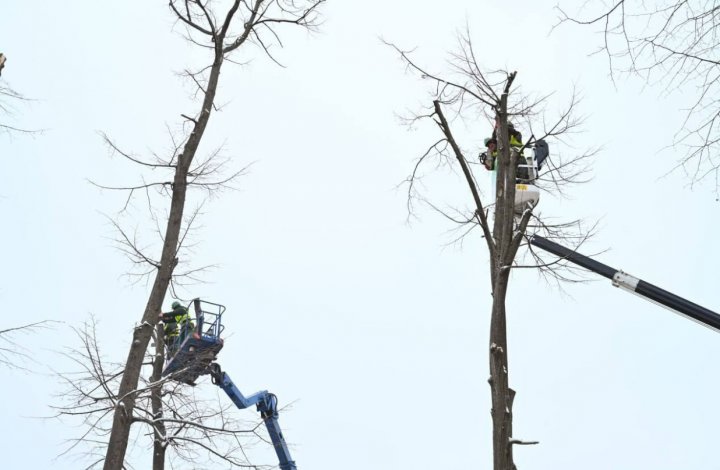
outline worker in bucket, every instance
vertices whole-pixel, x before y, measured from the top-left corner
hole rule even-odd
[[[173,311],[159,314],[160,319],[164,324],[164,333],[166,345],[168,349],[168,356],[172,356],[178,347],[184,340],[190,332],[194,329],[194,325],[189,316],[188,309],[182,305],[179,301],[174,301],[171,306]]]
[[[495,126],[491,137],[485,139],[484,143],[486,147],[486,151],[479,156],[480,161],[488,171],[496,170],[497,148],[497,131],[499,127],[499,121],[496,117]],[[509,143],[511,148],[520,149],[523,147],[522,140],[522,135],[519,131],[515,129],[512,123],[508,122],[508,129]]]

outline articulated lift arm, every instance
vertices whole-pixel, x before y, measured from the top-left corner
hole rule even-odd
[[[225,372],[221,371],[220,366],[216,363],[212,363],[210,372],[213,383],[223,389],[233,402],[239,409],[243,409],[256,405],[257,409],[261,414],[266,426],[280,463],[279,466],[281,470],[297,470],[296,464],[292,459],[288,448],[280,428],[277,409],[277,399],[275,395],[266,391],[261,391],[247,397],[244,396]]]
[[[674,311],[688,318],[720,332],[720,315],[712,311],[665,290],[626,273],[601,263],[542,237],[537,235],[529,236],[529,242],[533,245],[611,280],[614,286],[620,287]]]

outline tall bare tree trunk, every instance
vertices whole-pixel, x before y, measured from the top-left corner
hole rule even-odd
[[[476,215],[484,232],[490,254],[490,269],[493,298],[490,327],[490,380],[492,403],[494,470],[515,470],[512,453],[512,408],[515,392],[509,388],[506,319],[505,303],[511,266],[521,242],[530,216],[529,211],[518,218],[517,228],[514,201],[518,152],[511,150],[508,134],[507,114],[507,100],[509,91],[515,76],[514,72],[509,74],[505,89],[494,109],[500,126],[496,129],[498,147],[497,170],[496,179],[495,218],[491,234],[483,205],[468,164],[452,133],[439,101],[434,101],[434,110],[438,118],[437,122],[443,131],[462,169],[476,204]]]
[[[104,465],[104,470],[122,470],[124,462],[135,403],[135,394],[144,357],[154,328],[158,321],[158,316],[175,267],[178,261],[176,257],[186,198],[188,173],[211,115],[223,59],[222,41],[215,44],[215,55],[200,112],[194,123],[193,129],[178,159],[172,187],[172,198],[169,216],[165,234],[160,264],[141,322],[135,329],[118,395],[120,397],[113,416],[113,422]]]
[[[490,377],[489,382],[491,387],[493,431],[493,454],[494,470],[515,470],[512,452],[512,406],[515,393],[509,386],[509,373],[506,310],[506,298],[509,281],[510,269],[514,259],[529,216],[524,217],[519,227],[515,227],[515,197],[516,167],[519,154],[509,146],[507,100],[509,89],[515,76],[513,72],[509,77],[507,84],[496,109],[496,118],[499,125],[496,130],[498,146],[498,157],[496,181],[495,217],[493,231],[495,246],[494,256],[491,256],[491,276],[493,299],[490,327],[489,352]]]
[[[198,45],[213,44],[209,48],[214,51],[212,64],[195,73],[188,72],[202,96],[202,106],[194,118],[183,115],[193,126],[180,154],[169,163],[158,166],[174,168],[170,209],[159,262],[151,261],[157,270],[150,294],[139,326],[135,328],[119,388],[103,470],[119,470],[123,468],[133,416],[140,374],[145,354],[165,296],[173,276],[173,272],[178,263],[177,259],[190,169],[207,126],[213,109],[221,68],[227,55],[239,48],[249,39],[256,41],[268,57],[275,60],[270,50],[272,44],[283,45],[275,28],[281,25],[293,25],[312,31],[318,24],[317,10],[325,0],[254,0],[247,2],[240,0],[229,1],[224,15],[213,11],[212,3],[192,0],[169,0],[169,6],[176,16],[179,22],[186,26],[188,41]],[[193,167],[192,184],[202,186],[203,163],[198,170]],[[206,187],[222,185],[222,183],[206,183]],[[144,255],[142,261],[149,262]],[[134,158],[127,157],[139,164]]]

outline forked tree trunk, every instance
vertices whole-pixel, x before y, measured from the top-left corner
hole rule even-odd
[[[496,183],[495,216],[492,232],[470,167],[452,133],[448,122],[443,112],[440,99],[433,102],[438,124],[451,147],[462,169],[476,205],[476,214],[485,236],[490,254],[490,269],[493,298],[490,329],[490,352],[489,356],[493,430],[493,454],[494,470],[515,470],[512,453],[512,408],[515,392],[509,388],[505,299],[509,281],[510,269],[519,246],[530,216],[529,211],[522,216],[516,226],[514,205],[517,152],[511,151],[509,143],[507,120],[507,97],[515,75],[514,71],[508,78],[505,89],[495,110],[500,123],[496,133],[498,148]]]

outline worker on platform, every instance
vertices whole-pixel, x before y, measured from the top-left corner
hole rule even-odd
[[[496,117],[494,130],[491,137],[485,139],[484,143],[486,147],[486,151],[479,156],[481,162],[489,172],[496,169],[497,147],[497,130],[500,128],[499,121]],[[509,141],[510,147],[518,150],[523,147],[522,140],[522,135],[519,131],[515,129],[513,123],[507,122]]]
[[[175,352],[190,332],[194,329],[194,325],[190,318],[187,308],[182,305],[179,301],[174,301],[171,306],[173,311],[165,313],[160,313],[159,318],[164,324],[164,335],[169,357],[174,355]]]

